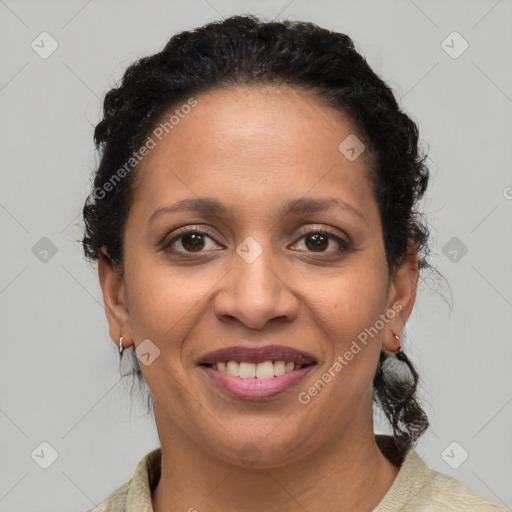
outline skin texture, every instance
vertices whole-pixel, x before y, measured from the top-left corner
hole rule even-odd
[[[117,344],[122,334],[125,347],[149,338],[161,351],[152,364],[140,368],[153,395],[155,417],[163,454],[161,478],[152,499],[155,512],[194,509],[203,512],[223,510],[263,511],[371,511],[382,499],[399,471],[380,452],[374,440],[372,412],[372,382],[382,347],[395,352],[399,345],[393,334],[401,335],[414,304],[418,277],[418,253],[413,242],[404,264],[389,277],[378,206],[367,178],[368,162],[364,155],[350,162],[337,148],[348,135],[357,133],[351,122],[307,92],[276,85],[233,87],[197,95],[198,105],[172,129],[144,159],[124,235],[124,274],[101,258],[99,274],[112,341]],[[196,361],[209,351],[245,343],[253,346],[279,344],[311,352],[319,362],[298,386],[277,397],[259,402],[231,397],[211,383]],[[352,341],[397,302],[403,309],[305,406],[296,397],[318,380],[351,345]],[[186,198],[213,197],[232,211],[226,215],[180,212],[161,215],[148,225],[148,219],[156,209]],[[364,215],[364,220],[349,210],[335,207],[324,212],[282,215],[283,205],[291,199],[310,198],[340,198]],[[210,229],[200,253],[193,252],[191,238],[177,239],[172,246],[183,256],[159,249],[160,240],[171,241],[179,227]],[[250,235],[262,246],[263,254],[249,264],[235,250]],[[332,238],[317,251],[310,237],[324,228],[351,241],[347,252]],[[252,467],[242,460],[244,445],[257,448],[259,460]]]

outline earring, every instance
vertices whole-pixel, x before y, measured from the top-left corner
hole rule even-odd
[[[407,359],[407,358],[404,352],[402,350],[400,345],[399,348],[397,352],[395,354],[396,358],[400,360],[405,362]],[[395,339],[398,341],[400,341],[400,337],[399,336],[395,334]]]
[[[123,338],[121,335],[119,343],[119,352],[120,362],[121,360],[124,349],[123,344]]]

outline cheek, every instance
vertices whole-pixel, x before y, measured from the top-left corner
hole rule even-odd
[[[318,286],[311,289],[312,313],[321,329],[329,339],[325,347],[329,353],[318,377],[328,379],[332,384],[330,391],[323,394],[323,398],[319,402],[323,403],[331,393],[344,402],[355,404],[362,395],[368,392],[372,382],[380,353],[382,331],[375,333],[371,328],[386,310],[386,291],[383,276],[378,267],[369,262],[361,269],[348,269],[329,280],[329,293],[321,293]]]
[[[343,335],[354,334],[374,323],[381,313],[383,313],[386,305],[386,291],[383,277],[376,267],[372,267],[370,263],[362,269],[347,269],[335,277],[330,277],[326,283],[327,287],[322,287],[312,282],[308,290],[310,304],[316,304],[315,309],[326,321],[333,332]]]
[[[167,347],[179,347],[181,339],[197,320],[197,315],[207,299],[208,292],[215,283],[215,276],[210,272],[204,272],[199,275],[197,268],[172,268],[164,263],[156,263],[150,258],[133,258],[131,262],[127,260],[126,272],[127,292],[129,297],[130,321],[133,333],[137,341],[147,338],[154,340],[158,345],[163,344]]]
[[[130,272],[126,277],[128,294],[130,298],[129,307],[130,322],[136,345],[149,338],[159,350],[157,358],[149,365],[139,364],[146,382],[151,390],[156,401],[166,400],[171,388],[174,404],[168,408],[185,408],[187,401],[187,373],[191,364],[186,351],[187,341],[197,325],[207,294],[213,283],[208,282],[207,274],[198,279],[180,270],[172,269],[168,266],[141,259],[131,261]]]

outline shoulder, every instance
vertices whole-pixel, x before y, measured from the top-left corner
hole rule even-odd
[[[105,500],[93,508],[88,510],[87,512],[118,512],[125,511],[125,507],[126,499],[128,492],[132,484],[132,478],[130,480],[117,489]]]
[[[393,483],[379,504],[372,512],[396,512],[400,511],[415,512],[458,512],[462,511],[485,512],[511,512],[511,509],[481,495],[457,479],[430,469],[424,462],[414,448],[410,448],[404,455],[400,464],[400,469]]]
[[[161,465],[161,448],[159,447],[145,455],[139,462],[130,480],[125,483],[117,489],[105,500],[86,512],[152,512],[152,504],[151,495],[160,477]]]
[[[462,510],[469,511],[499,511],[504,512],[512,510],[507,507],[481,495],[465,484],[454,478],[432,470],[432,478],[429,483],[425,486],[411,504],[419,510],[454,511],[458,511]],[[416,509],[412,507],[411,511]]]

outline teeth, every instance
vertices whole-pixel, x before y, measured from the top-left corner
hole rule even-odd
[[[270,361],[265,361],[267,362],[258,363],[257,365],[253,365],[256,369],[255,374],[258,379],[266,379],[273,378],[274,376],[274,366],[272,362]]]
[[[229,375],[234,376],[239,376],[239,363],[234,361],[230,361],[228,362],[227,363],[227,367],[226,371]]]
[[[288,373],[300,368],[305,365],[297,364],[291,361],[269,361],[271,360],[259,363],[241,362],[239,363],[235,361],[219,362],[216,363],[212,366],[219,371],[235,377],[248,378],[268,379]]]
[[[254,378],[256,374],[256,366],[254,363],[246,362],[242,362],[240,363],[239,364],[239,376],[242,378]]]
[[[283,361],[277,361],[273,363],[274,371],[274,375],[276,376],[280,376],[284,374],[285,374],[285,362]]]

